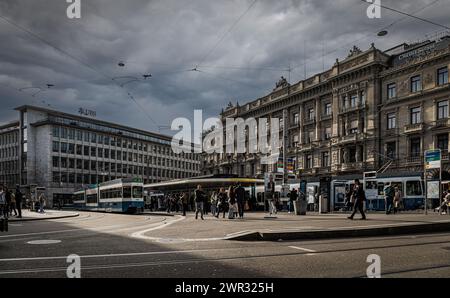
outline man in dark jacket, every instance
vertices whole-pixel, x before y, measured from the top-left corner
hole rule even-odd
[[[355,199],[354,209],[352,215],[347,218],[353,220],[353,218],[357,211],[358,211],[358,209],[362,216],[362,220],[366,220],[366,217],[363,209],[364,203],[366,199],[365,193],[363,189],[363,186],[360,184],[359,179],[355,179],[354,183],[355,183],[353,190],[353,195]]]
[[[199,211],[201,215],[201,219],[204,220],[203,213],[204,215],[204,205],[206,197],[205,194],[202,189],[201,185],[198,185],[196,190],[195,191],[195,198],[196,210],[196,214],[195,218],[198,219],[198,215]]]
[[[243,185],[239,184],[235,191],[236,195],[236,199],[238,207],[239,218],[242,219],[244,216],[245,195],[245,189],[241,186]]]
[[[296,189],[295,188],[291,190],[289,194],[289,200],[288,213],[291,213],[292,209],[294,209],[293,207],[298,198],[298,194]]]
[[[21,213],[22,201],[23,195],[20,190],[19,186],[17,186],[16,189],[15,197],[16,201],[16,205],[18,213],[18,218],[22,218],[22,211]]]

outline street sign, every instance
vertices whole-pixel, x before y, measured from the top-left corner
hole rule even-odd
[[[441,152],[438,148],[438,150],[427,150],[425,153],[425,169],[440,169],[441,167]]]

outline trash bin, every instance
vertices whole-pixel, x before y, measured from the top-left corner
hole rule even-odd
[[[307,205],[307,201],[305,200],[299,199],[301,200],[296,200],[294,203],[294,211],[296,215],[306,215]]]

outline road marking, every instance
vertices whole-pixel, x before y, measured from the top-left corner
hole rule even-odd
[[[32,240],[34,241],[30,241],[26,242],[29,244],[36,245],[41,245],[56,244],[61,243],[61,240]]]
[[[317,251],[301,247],[295,246],[289,246],[289,248],[295,249],[307,252],[314,253]]]

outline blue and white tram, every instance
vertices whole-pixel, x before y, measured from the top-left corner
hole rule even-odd
[[[92,186],[86,189],[78,191],[74,193],[74,207],[81,210],[125,213],[138,213],[144,211],[143,184],[141,179],[123,178],[102,183],[97,186]]]
[[[409,177],[388,177],[359,179],[363,184],[367,199],[366,206],[367,210],[380,211],[385,211],[384,187],[389,183],[394,187],[398,187],[402,193],[404,209],[407,210],[414,210],[423,208],[424,200],[424,186],[422,178],[419,176],[413,176]],[[331,183],[331,210],[337,211],[345,208],[345,197],[346,189],[353,187],[354,180],[333,180]]]
[[[107,182],[101,183],[98,188],[99,198],[98,207],[100,211],[110,212],[133,213],[141,212],[144,210],[143,185],[142,180],[138,179],[128,179],[118,179]]]

